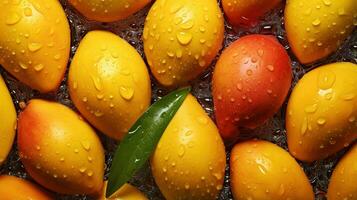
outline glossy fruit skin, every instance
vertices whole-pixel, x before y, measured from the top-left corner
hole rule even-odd
[[[203,199],[205,200],[216,199],[222,187],[224,176],[226,158],[224,144],[220,137],[217,129],[214,123],[207,115],[195,98],[191,95],[188,95],[165,131],[152,157],[151,162],[152,172],[156,182],[165,198],[169,200],[178,199],[196,200]]]
[[[124,40],[114,34],[104,31],[91,31],[84,37],[79,46],[70,67],[68,83],[70,96],[76,107],[88,121],[101,131],[107,135],[118,140],[122,138],[150,104],[151,98],[151,86],[149,74],[145,64],[141,57],[134,48]]]
[[[26,170],[34,180],[43,186],[55,192],[63,194],[91,194],[99,192],[102,188],[104,171],[104,151],[99,139],[93,129],[78,115],[66,106],[58,103],[35,99],[31,100],[23,112],[19,115],[18,128],[18,145],[20,158]]]
[[[12,102],[12,99],[5,83],[1,75],[0,76],[0,108],[1,112],[0,117],[0,151],[0,167],[6,159],[12,147],[16,132],[16,124],[17,116],[15,108]]]
[[[329,55],[337,50],[337,49],[352,32],[357,23],[357,5],[355,0],[344,0],[332,1],[328,0],[324,1],[318,0],[288,0],[285,9],[285,27],[289,43],[295,55],[303,64],[315,62]]]
[[[107,181],[105,181],[103,189],[103,192],[100,198],[97,199],[100,200],[148,200],[138,189],[133,186],[129,184],[126,184],[124,185],[119,189],[113,195],[108,198],[105,198],[106,189],[107,183]]]
[[[357,104],[357,65],[345,62],[335,63],[319,67],[309,72],[302,77],[295,87],[290,97],[287,108],[286,123],[287,135],[289,150],[293,156],[300,160],[312,162],[313,161],[323,159],[346,147],[357,138],[357,110],[356,106]]]
[[[72,6],[76,8],[80,13],[89,19],[98,21],[103,22],[111,22],[120,20],[126,18],[140,10],[149,3],[152,1],[150,0],[114,0],[110,1],[96,0],[69,0]]]
[[[0,23],[0,64],[10,73],[19,80],[32,88],[44,93],[56,90],[58,88],[66,70],[70,49],[70,28],[65,14],[58,0],[25,0],[19,1],[11,0],[0,4],[0,21],[5,23]]]
[[[166,95],[151,105],[149,109],[140,117],[130,129],[128,133],[118,146],[113,157],[108,179],[108,185],[106,193],[107,197],[112,195],[117,190],[129,181],[140,168],[143,168],[151,156],[159,142],[167,127],[186,98],[190,91],[190,88],[183,88],[172,92],[170,94]]]
[[[356,199],[357,193],[356,181],[357,179],[357,144],[355,144],[348,153],[346,153],[336,166],[331,177],[328,189],[327,196],[327,200],[335,200],[346,199],[351,200]]]
[[[285,150],[274,144],[263,140],[249,140],[235,145],[231,153],[231,157],[230,161],[231,171],[230,175],[231,179],[231,188],[235,200],[244,200],[248,199],[257,200],[283,200],[287,199],[294,200],[314,200],[314,193],[308,179],[303,170],[292,156],[287,152]]]
[[[38,200],[50,200],[55,199],[46,192],[36,185],[22,179],[12,176],[3,175],[1,176],[0,177],[0,195],[2,200],[27,200],[31,199]]]
[[[285,99],[291,85],[292,73],[289,56],[285,50],[274,37],[262,35],[249,35],[241,38],[232,43],[229,47],[224,50],[217,63],[214,70],[212,84],[215,114],[218,127],[223,138],[228,142],[236,140],[241,127],[253,129],[261,125],[278,111]]]
[[[151,71],[160,84],[167,87],[175,87],[187,85],[204,71],[208,67],[219,51],[221,49],[224,35],[224,20],[218,4],[216,0],[197,0],[193,1],[189,0],[157,0],[153,5],[146,19],[143,35],[145,55],[146,55]]]
[[[283,1],[280,0],[222,0],[222,4],[224,12],[228,19],[231,24],[235,26],[242,26],[246,27],[255,26],[262,17],[277,6]]]

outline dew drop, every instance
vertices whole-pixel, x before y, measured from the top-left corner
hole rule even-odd
[[[28,46],[29,51],[34,52],[35,52],[41,49],[42,48],[42,44],[38,43],[29,43]]]
[[[11,13],[11,14],[7,16],[5,23],[8,25],[13,25],[19,22],[21,18],[21,16],[16,13]]]
[[[191,33],[181,32],[180,32],[176,34],[177,39],[180,44],[185,45],[189,44],[191,42],[192,38],[192,37]]]
[[[83,148],[87,151],[89,151],[91,147],[91,145],[89,141],[81,141],[81,144]]]
[[[38,72],[42,71],[44,69],[44,65],[43,64],[39,64],[34,66],[34,70]]]
[[[98,77],[92,76],[91,79],[92,77],[93,84],[95,87],[97,91],[101,91],[103,88],[101,81],[102,80]]]
[[[121,86],[119,90],[119,92],[122,98],[129,101],[130,100],[133,98],[134,94],[134,89],[130,87]]]
[[[26,16],[32,16],[32,9],[28,7],[27,6],[24,10],[25,17]]]
[[[275,71],[274,70],[274,66],[272,65],[267,65],[266,68],[271,72]]]
[[[326,123],[326,119],[324,118],[320,118],[317,120],[317,124],[320,125],[324,125]]]
[[[319,26],[321,22],[320,19],[315,19],[312,23],[313,26]]]

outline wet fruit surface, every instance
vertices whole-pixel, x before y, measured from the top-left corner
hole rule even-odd
[[[330,180],[327,196],[329,200],[335,200],[344,199],[351,200],[356,199],[357,195],[356,181],[357,179],[357,145],[354,145],[349,152],[345,154],[336,167]]]
[[[357,47],[357,34],[352,34],[346,43],[334,54],[321,62],[303,68],[291,52],[284,34],[283,23],[283,13],[282,6],[266,16],[256,27],[248,29],[243,29],[235,30],[226,23],[226,27],[224,46],[227,46],[241,36],[254,33],[262,33],[275,35],[288,51],[292,59],[292,63],[294,75],[293,77],[294,83],[305,73],[311,69],[324,64],[339,61],[348,61],[356,63]],[[114,23],[100,23],[89,21],[80,15],[69,5],[66,0],[59,0],[64,7],[71,24],[72,34],[72,57],[80,41],[88,31],[96,29],[102,29],[112,31],[126,40],[137,49],[144,59],[143,46],[141,39],[143,31],[144,23],[148,9],[141,11],[134,16],[122,21]],[[68,91],[67,82],[63,81],[58,91],[54,93],[43,95],[30,89],[17,81],[1,68],[0,71],[4,77],[15,103],[17,110],[20,111],[20,105],[32,98],[47,98],[52,99],[69,106],[74,109],[73,104],[69,98]],[[332,157],[323,161],[317,161],[310,164],[299,162],[304,168],[314,188],[316,199],[323,200],[325,191],[327,191],[327,184],[333,168],[338,159],[343,155],[344,151]],[[285,125],[283,118],[285,111],[286,103],[284,103],[283,108],[272,118],[259,128],[250,132],[248,137],[246,131],[242,131],[241,136],[243,138],[256,136],[262,138],[272,141],[282,147],[286,148]],[[214,64],[197,79],[193,84],[193,93],[209,115],[213,118],[213,114],[212,98],[209,85],[211,81],[211,70]],[[146,194],[149,199],[162,200],[163,198],[153,180],[150,168],[146,166],[136,174],[130,182]],[[1,174],[9,174],[19,176],[27,179],[31,179],[28,175],[19,161],[15,145],[7,161],[0,169]],[[114,142],[101,134],[99,134],[106,150],[106,162],[110,163],[116,146]],[[219,196],[219,200],[232,200],[229,184],[228,170],[227,169],[223,189]],[[152,96],[153,102],[169,92],[163,88],[152,78],[153,89]],[[57,194],[57,198],[63,200],[84,200],[89,198],[85,196],[65,196]],[[108,172],[108,166],[105,171]]]
[[[30,101],[24,111],[19,115],[18,126],[18,144],[21,161],[31,177],[44,187],[55,192],[66,194],[96,194],[102,190],[104,169],[104,151],[99,139],[93,129],[78,115],[67,107],[58,103],[35,99]]]
[[[143,33],[144,48],[148,63],[155,78],[164,86],[173,87],[182,86],[193,80],[199,75],[206,70],[222,46],[224,30],[224,20],[221,11],[217,4],[216,0],[197,0],[193,4],[191,0],[183,0],[179,1],[173,0],[159,0],[154,3],[147,16]]]
[[[263,200],[284,200],[288,199],[293,200],[313,200],[314,198],[311,186],[304,172],[293,157],[286,151],[273,143],[261,140],[252,140],[235,144],[231,153],[230,163],[231,167],[231,184],[233,195],[236,200],[256,199]]]
[[[54,199],[52,196],[37,185],[34,184],[28,181],[18,178],[14,176],[1,175],[0,178],[0,195],[3,200],[30,200],[34,199],[39,200],[50,200]]]
[[[180,199],[196,199],[215,200],[223,186],[224,174],[225,164],[226,166],[225,148],[222,140],[219,135],[218,130],[213,122],[207,115],[194,97],[190,94],[185,100],[166,129],[157,146],[151,160],[151,165],[154,178],[165,198],[169,200]]]
[[[100,0],[69,0],[70,3],[82,14],[89,19],[99,21],[106,22],[110,22],[119,20],[124,19],[128,17],[143,8],[147,4],[152,0],[123,0],[119,1],[115,0],[106,0],[108,1]]]
[[[55,0],[50,0],[46,1],[40,0],[13,0],[9,1],[2,1],[0,4],[1,13],[0,14],[0,48],[0,64],[10,73],[15,77],[32,88],[44,93],[53,91],[58,88],[66,70],[70,51],[70,28],[64,12],[59,2]]]
[[[274,36],[256,35],[251,35],[240,38],[224,50],[215,67],[213,74],[212,86],[216,120],[222,136],[226,141],[231,142],[237,139],[239,132],[239,128],[249,128],[253,129],[260,126],[278,111],[285,99],[291,85],[292,73],[289,56],[283,47]]]
[[[15,136],[16,128],[16,111],[12,101],[12,99],[3,79],[1,75],[0,76],[0,108],[2,113],[0,116],[0,122],[1,120],[0,129],[0,166],[4,163],[12,147]]]
[[[150,104],[151,98],[151,88],[150,79],[147,67],[136,50],[125,41],[112,33],[103,31],[91,31],[82,40],[77,50],[70,67],[68,79],[69,91],[72,100],[77,108],[89,122],[105,134],[117,140],[122,139],[129,129]]]
[[[356,118],[357,112],[356,108],[357,102],[357,65],[345,62],[334,63],[319,67],[309,72],[302,77],[294,88],[288,103],[286,121],[287,135],[289,150],[296,158],[305,161],[311,161],[323,159],[333,154],[347,146],[357,139],[357,123]]]
[[[285,9],[285,26],[289,42],[293,51],[299,60],[303,63],[311,63],[323,58],[334,52],[345,40],[351,33],[357,24],[357,4],[355,0],[340,0],[336,1],[328,0],[288,0]]]
[[[266,14],[274,8],[281,3],[281,0],[238,0],[240,1],[234,0],[222,0],[222,6],[224,10],[225,15],[227,16],[228,20],[232,25],[237,26],[254,26],[258,24],[259,19],[263,18],[265,14]]]

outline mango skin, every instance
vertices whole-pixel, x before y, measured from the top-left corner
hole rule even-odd
[[[251,140],[236,144],[231,153],[231,157],[230,161],[231,171],[230,175],[231,179],[231,188],[235,200],[244,200],[248,199],[257,200],[284,200],[288,199],[293,200],[314,200],[314,193],[307,177],[302,169],[293,157],[283,149],[272,143],[260,140]]]
[[[334,1],[328,0],[324,1],[320,0],[287,0],[285,11],[285,27],[289,43],[294,53],[300,62],[304,64],[311,63],[321,59],[333,53],[344,41],[352,32],[357,23],[357,4],[355,0],[342,0]]]
[[[55,192],[63,194],[91,194],[100,192],[103,184],[104,166],[104,151],[100,141],[93,129],[78,115],[70,109],[62,104],[41,100],[31,100],[23,112],[19,115],[18,126],[18,145],[20,158],[26,170],[34,180],[46,188]]]
[[[309,72],[302,77],[293,90],[288,103],[286,119],[287,138],[289,150],[293,156],[300,160],[311,162],[317,160],[323,159],[346,147],[357,138],[357,95],[357,65],[345,61],[340,63],[334,63],[319,67]]]
[[[193,1],[189,0],[157,0],[153,5],[146,19],[143,35],[145,54],[152,73],[159,83],[167,87],[176,87],[188,84],[203,72],[210,64],[215,57],[222,46],[224,31],[224,20],[218,4],[216,0],[197,0]]]
[[[59,87],[60,83],[63,78],[65,73],[70,51],[70,28],[65,14],[58,0],[23,0],[21,1],[11,0],[0,3],[0,21],[5,23],[0,23],[0,64],[10,73],[19,80],[32,88],[44,93],[50,92],[55,90]]]
[[[54,198],[49,194],[36,185],[22,179],[12,176],[3,175],[1,176],[0,177],[0,195],[2,200],[27,200],[31,199],[38,200],[53,200]]]
[[[0,117],[0,151],[0,167],[6,159],[12,147],[16,132],[16,124],[17,116],[15,108],[12,102],[12,99],[5,83],[1,75],[0,76],[0,108],[1,112]]]
[[[261,18],[262,17],[282,2],[281,0],[222,0],[222,5],[224,12],[226,15],[230,23],[235,26],[245,26],[243,27],[255,26],[258,22],[260,17]]]
[[[105,198],[105,196],[107,185],[107,181],[105,181],[103,189],[103,193],[102,193],[100,198],[97,199],[100,200],[148,200],[138,189],[133,186],[129,184],[125,184],[120,188],[111,196],[109,198]]]
[[[69,3],[79,11],[83,15],[89,19],[98,21],[103,22],[111,22],[119,20],[124,19],[135,13],[152,1],[150,0],[113,0],[109,1],[97,0],[69,0]]]
[[[292,73],[290,59],[284,47],[272,36],[254,34],[239,38],[224,50],[218,60],[213,73],[212,84],[212,92],[217,125],[224,140],[228,143],[232,143],[237,140],[240,128],[254,129],[263,124],[279,110],[288,94],[291,85]]]
[[[160,140],[158,145],[151,159],[151,167],[154,178],[162,193],[167,200],[181,199],[192,200],[215,200],[222,188],[226,163],[226,158],[224,144],[213,121],[210,119],[197,101],[192,95],[188,95],[170,123],[169,124]]]
[[[103,31],[91,31],[84,37],[79,46],[70,67],[68,83],[70,96],[76,107],[88,121],[105,134],[117,140],[122,139],[135,122],[147,108],[150,104],[151,100],[151,86],[149,74],[145,64],[141,57],[134,48],[121,38],[109,32]]]
[[[348,153],[346,153],[336,166],[331,177],[328,189],[327,196],[327,200],[342,200],[340,199],[352,200],[356,199],[357,195],[357,189],[356,185],[357,175],[357,144],[355,144]]]

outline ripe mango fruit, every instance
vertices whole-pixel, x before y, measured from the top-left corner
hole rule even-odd
[[[288,103],[286,119],[286,123],[287,137],[289,150],[297,159],[309,162],[326,158],[347,146],[357,139],[357,78],[357,65],[352,63],[344,62],[339,62],[321,66],[305,74],[299,81],[293,90]]]
[[[123,138],[134,123],[148,107],[151,101],[151,86],[149,74],[146,66],[143,60],[137,51],[124,40],[112,33],[104,31],[90,31],[82,40],[77,50],[70,67],[68,81],[70,97],[77,108],[88,121],[105,134],[118,140]]]
[[[58,0],[10,0],[0,2],[0,64],[10,73],[19,80],[32,88],[44,93],[50,92],[56,90],[59,86],[64,76],[68,61],[70,50],[70,28],[64,11]]]
[[[152,73],[159,83],[167,87],[176,87],[186,85],[206,70],[215,57],[222,46],[224,31],[224,20],[218,4],[216,0],[157,0],[151,8],[146,19],[143,33],[144,49],[146,57]]]
[[[104,164],[104,151],[100,141],[94,130],[78,115],[69,108],[61,104],[37,99],[30,101],[24,111],[19,115],[18,128],[18,147],[21,160],[28,174],[37,182],[44,187],[55,192],[63,194],[95,194],[99,193],[103,186]]]
[[[205,112],[198,102],[192,95],[188,95],[168,126],[163,134],[151,159],[151,165],[154,178],[162,193],[167,200],[184,199],[197,200],[195,199],[215,200],[223,186],[224,174],[226,163],[226,158],[224,145],[217,128],[214,123]]]
[[[6,159],[12,147],[16,132],[16,124],[17,116],[15,108],[12,102],[12,99],[5,83],[1,75],[0,76],[0,111],[1,109],[0,118],[0,152],[0,167]]]
[[[287,0],[285,10],[285,27],[289,43],[294,53],[300,62],[304,64],[311,63],[321,59],[336,51],[338,48],[352,32],[357,23],[357,4],[355,0]]]

